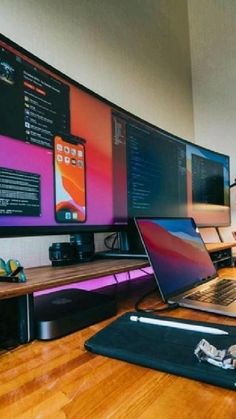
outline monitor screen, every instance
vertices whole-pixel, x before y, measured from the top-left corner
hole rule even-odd
[[[72,234],[84,231],[106,231],[125,230],[130,219],[141,216],[193,217],[199,226],[221,226],[230,224],[229,183],[229,157],[200,147],[156,127],[125,111],[87,89],[1,35],[0,43],[0,236],[47,234]]]
[[[116,225],[113,210],[112,143],[112,108],[109,103],[82,87],[77,83],[19,47],[1,35],[0,42],[0,140],[1,144],[0,155],[0,235],[11,235],[73,233],[82,230],[113,230]]]
[[[179,294],[216,275],[216,271],[209,254],[193,219],[189,218],[137,218],[136,223],[141,237],[153,268],[155,277],[159,285],[160,290],[164,300],[172,295]]]
[[[229,157],[211,150],[209,150],[199,146],[188,144],[186,149],[187,157],[187,181],[188,195],[187,216],[194,218],[196,223],[200,226],[225,226],[230,225],[230,176]]]
[[[122,180],[115,180],[120,191],[126,190],[126,199],[119,204],[119,196],[115,197],[114,209],[117,219],[137,217],[193,217],[198,226],[226,226],[230,224],[230,178],[229,157],[227,156],[191,143],[169,133],[121,114],[113,112],[113,130],[115,134],[113,145],[113,155],[119,155],[119,167],[123,166],[123,170],[128,171]]]

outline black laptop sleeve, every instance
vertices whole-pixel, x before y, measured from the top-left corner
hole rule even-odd
[[[136,364],[142,366],[190,378],[212,384],[236,390],[236,370],[226,370],[212,365],[205,362],[199,362],[197,358],[194,354],[194,350],[201,339],[205,338],[209,343],[217,347],[217,349],[225,349],[232,345],[236,344],[236,327],[221,324],[197,322],[186,320],[182,321],[178,319],[169,317],[160,317],[160,319],[199,325],[214,327],[228,332],[228,335],[217,335],[199,332],[191,331],[136,322],[130,320],[130,315],[140,315],[136,312],[130,312],[124,314],[85,342],[85,348],[92,352]],[[142,314],[142,316],[157,318],[157,316]]]

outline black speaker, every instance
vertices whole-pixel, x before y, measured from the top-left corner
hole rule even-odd
[[[75,248],[75,258],[77,262],[84,262],[91,261],[94,257],[95,253],[94,234],[95,233],[82,232],[84,233],[75,234],[70,236],[70,242]]]
[[[21,296],[7,299],[0,300],[0,348],[3,349],[14,347],[20,344],[27,343],[34,339],[34,334],[33,295],[31,294]]]

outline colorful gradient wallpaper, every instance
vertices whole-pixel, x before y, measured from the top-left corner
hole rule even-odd
[[[195,224],[191,218],[177,219],[147,219],[145,218],[136,220],[139,231],[148,254],[158,284],[162,294],[165,299],[170,296],[185,289],[190,288],[198,281],[214,275],[216,273],[212,262],[199,233],[196,228]]]
[[[1,144],[0,161],[0,169],[2,174],[0,204],[0,226],[56,226],[67,225],[70,220],[70,225],[110,225],[114,224],[113,209],[112,143],[112,110],[110,106],[84,91],[71,82],[39,63],[10,46],[0,40],[0,104],[2,116],[0,122],[0,140]],[[80,207],[79,216],[69,220],[69,209],[65,214],[65,222],[59,221],[56,216],[56,206],[53,145],[54,137],[64,133],[84,140],[84,161],[80,157],[76,162],[73,156],[65,157],[62,152],[62,158],[67,159],[66,163],[83,165],[83,179],[70,179],[70,185],[80,183],[83,190],[79,199],[74,196],[69,196],[72,189],[68,187],[68,179],[63,179],[64,186],[67,191],[67,201],[78,208],[78,201]],[[38,180],[38,187],[34,183],[34,175]],[[37,211],[31,209],[37,206]]]

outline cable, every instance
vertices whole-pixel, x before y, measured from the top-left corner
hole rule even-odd
[[[118,280],[116,272],[115,274],[114,272],[112,276],[114,277],[116,285],[120,284],[119,283],[119,280]]]
[[[104,241],[104,245],[105,245],[107,249],[112,250],[114,250],[116,242],[117,242],[118,238],[118,234],[117,233],[113,233],[109,235],[110,236],[105,237]],[[113,239],[111,244],[108,242],[112,239]]]
[[[153,272],[148,272],[143,268],[138,268],[138,270],[139,270],[146,274],[146,276],[150,277],[154,277],[154,276]]]
[[[153,289],[144,294],[140,299],[136,302],[134,307],[136,311],[146,313],[153,313],[157,312],[168,311],[178,308],[180,306],[176,303],[170,304],[168,304],[166,306],[159,308],[154,307],[146,308],[141,308],[140,306],[144,299],[148,297],[150,295],[157,291],[157,287],[154,288],[156,289]]]

